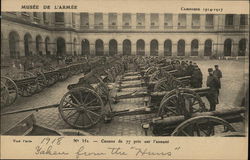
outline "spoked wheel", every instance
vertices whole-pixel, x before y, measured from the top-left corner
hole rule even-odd
[[[42,72],[38,71],[36,72],[37,80],[38,84],[37,91],[38,92],[42,91],[47,85],[47,83],[48,83],[46,78],[44,74]]]
[[[154,87],[154,91],[157,92],[166,91],[170,91],[174,89],[174,87],[173,89],[169,82],[169,79],[164,79],[166,78],[162,79],[157,82],[156,83]]]
[[[7,87],[2,81],[1,84],[1,107],[7,106],[9,102],[9,92]]]
[[[197,116],[199,117],[194,117],[187,120],[182,123],[172,132],[171,136],[203,136],[207,137],[210,136],[214,136],[218,134],[223,134],[227,132],[236,132],[236,131],[232,126],[231,124],[224,120],[218,117],[210,116]]]
[[[156,71],[157,71],[157,68],[153,66],[154,67],[149,67],[146,71],[144,75],[146,77],[147,77],[152,74]]]
[[[103,71],[106,73],[107,77],[108,83],[110,82],[110,83],[114,82],[114,79],[110,69]]]
[[[64,121],[71,126],[75,128],[77,128],[84,129],[89,128],[97,124],[102,118],[104,105],[102,100],[100,96],[93,90],[88,88],[81,87],[79,88],[75,88],[66,93],[61,100],[59,108],[59,112]]]
[[[159,70],[157,71],[155,71],[152,75],[152,77],[151,75],[149,81],[152,82],[156,82],[163,78]]]
[[[163,117],[167,117],[181,115],[188,115],[199,112],[203,112],[207,111],[203,102],[201,98],[198,94],[191,90],[187,89],[176,89],[178,90],[174,90],[164,96],[161,102],[160,107],[158,111],[158,115],[156,116]]]
[[[1,102],[2,104],[2,91],[4,95],[3,96],[7,96],[6,91],[8,91],[8,99],[7,103],[5,103],[5,107],[6,106],[13,104],[16,100],[18,96],[18,90],[17,86],[13,80],[8,77],[5,76],[1,77]],[[2,85],[3,83],[3,87],[2,89]],[[7,97],[5,97],[5,101],[6,99]],[[3,88],[3,92],[2,90]]]

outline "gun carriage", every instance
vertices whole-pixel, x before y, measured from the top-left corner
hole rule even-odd
[[[125,73],[130,61],[135,62],[133,58],[124,57],[121,59],[112,59],[108,61],[99,61],[95,68],[89,67],[93,69],[81,78],[77,84],[72,84],[68,86],[69,91],[64,94],[59,104],[29,109],[27,110],[37,110],[55,107],[58,107],[59,112],[63,120],[72,127],[78,129],[87,129],[93,127],[101,121],[107,122],[111,122],[112,118],[116,116],[121,116],[147,114],[154,114],[156,118],[152,118],[149,123],[142,124],[146,135],[149,129],[156,135],[191,136],[211,136],[215,135],[215,129],[218,125],[223,128],[222,132],[232,132],[232,134],[227,134],[224,136],[239,135],[230,123],[244,120],[241,114],[245,112],[245,108],[241,107],[219,111],[209,111],[201,98],[209,94],[210,88],[190,88],[188,81],[190,77],[186,76],[180,77],[175,76],[176,71],[165,69],[170,67],[161,63],[154,72],[150,72],[151,69],[147,69],[145,72],[135,73]],[[136,86],[127,86],[125,87],[120,85],[124,79],[124,75],[129,76],[140,75],[143,77],[135,79],[144,80],[143,86],[147,87],[146,91],[121,95],[114,95],[116,91],[123,88],[138,87]],[[145,105],[137,108],[113,111],[112,105],[119,102],[122,99],[139,98],[137,97],[147,97],[145,101]],[[5,113],[1,115],[6,115],[21,112],[26,112],[26,110]],[[119,84],[118,89],[115,86],[115,82]],[[156,75],[157,78],[152,78],[152,75]],[[142,64],[140,68],[143,69]],[[148,82],[146,80],[150,77]]]

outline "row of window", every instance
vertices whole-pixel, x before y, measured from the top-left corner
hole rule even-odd
[[[164,14],[164,22],[162,22],[158,19],[160,18],[158,13],[151,13],[150,16],[150,25],[152,29],[156,29],[159,28],[160,23],[164,23],[163,24],[165,28],[170,28],[174,26],[173,14]],[[108,24],[109,28],[114,29],[116,29],[118,25],[118,14],[116,13],[108,13]],[[93,24],[96,29],[102,29],[104,24],[103,13],[94,13],[94,20]],[[130,13],[123,13],[122,16],[122,25],[124,29],[128,29],[131,28],[132,24],[132,14]],[[145,28],[146,24],[145,25],[146,14],[144,13],[136,13],[136,25],[138,29],[142,29]],[[90,20],[89,13],[80,13],[80,26],[83,28],[88,29],[90,25]],[[45,24],[49,24],[49,17],[48,13],[43,12],[42,14],[38,14],[38,12],[33,12],[33,17],[36,22],[40,23],[42,18]],[[224,24],[226,28],[233,28],[236,23],[235,16],[234,14],[226,14],[225,16],[225,20]],[[199,14],[192,14],[191,20],[191,24],[193,28],[200,28],[201,24],[201,15]],[[180,28],[185,28],[187,25],[187,15],[185,14],[178,14],[178,19],[177,26]],[[213,28],[215,19],[213,14],[206,14],[205,17],[205,24],[206,28]],[[64,25],[65,20],[65,16],[63,12],[56,12],[55,15],[55,19],[56,25]],[[240,14],[239,25],[242,26],[247,26],[248,24],[248,15],[244,14]],[[72,24],[75,25],[76,18],[75,13],[72,13]],[[31,15],[27,12],[22,12],[21,14],[25,17],[29,17]]]
[[[10,32],[9,37],[10,57],[16,58],[19,53],[19,35],[15,32]],[[24,37],[24,48],[25,56],[27,56],[35,54],[31,52],[32,38],[28,32]],[[57,51],[57,55],[64,55],[66,52],[66,44],[64,38],[58,38],[56,42]],[[130,40],[127,39],[122,42],[122,51],[124,55],[132,55],[132,44]],[[238,56],[245,56],[247,47],[247,39],[240,39],[238,46]],[[104,43],[101,39],[95,40],[95,55],[104,55]],[[89,40],[85,39],[81,41],[81,55],[90,55],[90,45]],[[145,55],[145,40],[141,39],[136,42],[136,55]],[[177,43],[177,56],[185,56],[186,52],[186,46],[185,41],[181,39]],[[204,42],[204,56],[211,56],[213,51],[213,42],[209,39]],[[150,55],[155,56],[159,55],[159,46],[158,41],[154,39],[150,43]],[[227,38],[224,42],[224,56],[231,56],[232,52],[232,40]],[[109,40],[109,55],[118,54],[118,43],[115,39]],[[172,45],[173,47],[172,41],[168,39],[164,43],[164,47],[163,51],[165,56],[172,56]],[[191,41],[191,56],[198,56],[199,52],[199,40],[195,39]],[[36,54],[43,54],[43,47],[42,38],[39,34],[35,39],[36,49]],[[49,37],[45,37],[45,53],[50,55],[50,51],[49,47],[50,41]],[[76,53],[76,45],[77,41],[74,38],[73,47],[73,52]]]

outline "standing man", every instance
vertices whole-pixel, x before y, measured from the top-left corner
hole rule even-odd
[[[221,89],[221,83],[220,79],[222,78],[222,74],[221,70],[220,70],[218,65],[215,65],[215,71],[214,69],[213,74],[216,78],[217,76],[217,78],[219,82],[219,89]],[[218,89],[218,93],[219,95],[219,91]]]
[[[209,68],[208,71],[209,74],[207,78],[207,87],[211,88],[210,89],[210,92],[208,93],[207,98],[210,104],[210,111],[215,111],[216,109],[216,104],[218,104],[218,94],[219,86],[219,82],[218,78],[213,75],[213,69],[211,68]]]

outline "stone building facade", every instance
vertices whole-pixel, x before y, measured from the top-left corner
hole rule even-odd
[[[79,13],[59,12],[55,13],[43,12],[3,12],[1,22],[1,58],[15,58],[37,54],[48,55],[112,55],[116,54],[127,55],[134,55],[184,57],[209,57],[215,55],[221,57],[249,56],[249,15],[245,14],[192,14],[150,13]]]

